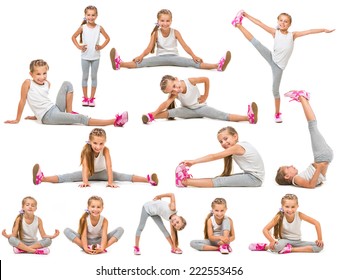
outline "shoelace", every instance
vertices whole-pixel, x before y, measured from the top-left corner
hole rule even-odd
[[[255,119],[253,118],[255,117],[251,109],[251,107],[252,106],[248,105],[248,115],[249,121],[250,123],[254,123]]]
[[[36,183],[39,184],[41,183],[44,176],[43,172],[39,171],[41,172],[38,172],[37,176],[36,174]]]

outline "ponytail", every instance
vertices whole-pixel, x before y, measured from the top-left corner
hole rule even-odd
[[[159,28],[159,26],[160,25],[156,24],[151,33],[151,37],[153,34],[153,33],[157,32]],[[155,52],[156,40],[155,40],[151,50],[150,53],[154,53]]]

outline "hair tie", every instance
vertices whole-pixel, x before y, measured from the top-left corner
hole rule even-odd
[[[85,16],[83,19],[83,21],[87,21]]]
[[[87,209],[83,210],[88,214],[90,214],[90,211]]]
[[[155,26],[160,27],[160,26],[158,22],[157,23],[156,21]]]
[[[19,212],[19,214],[24,214],[25,212],[22,208]]]
[[[210,210],[210,215],[213,216],[213,210]]]
[[[284,212],[283,208],[279,208],[279,211],[283,213],[284,213]]]
[[[90,145],[90,141],[88,140],[84,142],[87,144]]]

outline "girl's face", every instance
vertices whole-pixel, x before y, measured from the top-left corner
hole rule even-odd
[[[182,228],[183,224],[182,219],[180,217],[176,215],[172,215],[172,216],[170,220],[171,225],[177,230],[180,230]]]
[[[106,141],[105,137],[99,136],[92,136],[92,139],[90,140],[90,144],[95,154],[97,155],[101,152],[105,145],[105,141]]]
[[[35,210],[36,212],[37,206],[35,200],[31,199],[26,199],[22,207],[23,211],[24,209],[25,214],[34,214]]]
[[[43,85],[47,78],[47,73],[48,69],[47,66],[38,66],[34,67],[34,72],[30,72],[30,74],[34,82],[40,85]]]
[[[298,174],[298,170],[292,165],[290,166],[284,166],[282,170],[283,170],[284,174],[284,177],[287,179],[291,179]]]
[[[183,89],[181,83],[178,79],[179,78],[175,78],[175,80],[168,80],[167,85],[164,92],[167,93],[177,96],[179,94],[177,93],[182,93]]]
[[[170,28],[172,21],[172,19],[170,15],[166,14],[162,14],[159,16],[158,23],[161,29],[165,30]]]
[[[216,219],[221,220],[223,220],[227,209],[224,204],[215,204],[212,210],[213,214],[214,215]]]
[[[296,199],[285,199],[283,204],[282,207],[285,216],[288,217],[292,218],[295,214],[298,208],[299,207]]]
[[[229,134],[227,130],[225,130],[220,133],[219,133],[217,137],[219,142],[224,149],[226,149],[235,145],[238,141],[238,135],[236,134],[233,135]]]
[[[283,31],[287,31],[291,24],[290,19],[288,16],[284,15],[280,15],[278,19],[278,25],[280,30]]]
[[[97,14],[95,9],[88,9],[86,12],[85,17],[87,21],[87,23],[95,23],[96,17],[97,19]]]
[[[103,209],[103,205],[102,205],[101,201],[97,200],[91,200],[89,207],[88,205],[88,209],[90,213],[90,215],[91,215],[95,217],[100,216],[101,213]]]

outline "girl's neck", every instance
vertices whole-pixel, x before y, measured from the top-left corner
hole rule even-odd
[[[288,34],[288,30],[280,30],[281,33],[285,35]]]
[[[180,80],[180,82],[182,89],[182,93],[186,93],[187,89],[185,82],[182,80]]]
[[[23,216],[26,222],[29,221],[31,222],[34,218],[34,214],[26,214],[25,212],[24,216]]]
[[[92,28],[93,28],[97,25],[96,24],[95,22],[91,23],[88,23],[87,21],[87,27]]]
[[[223,217],[219,219],[214,216],[215,220],[218,225],[222,224],[223,221],[225,216],[223,216]]]
[[[163,37],[168,37],[170,33],[170,28],[166,29],[168,30],[163,30],[161,27],[160,31]]]
[[[94,225],[95,226],[98,222],[100,218],[100,215],[96,216],[90,215],[90,219],[93,226]]]

